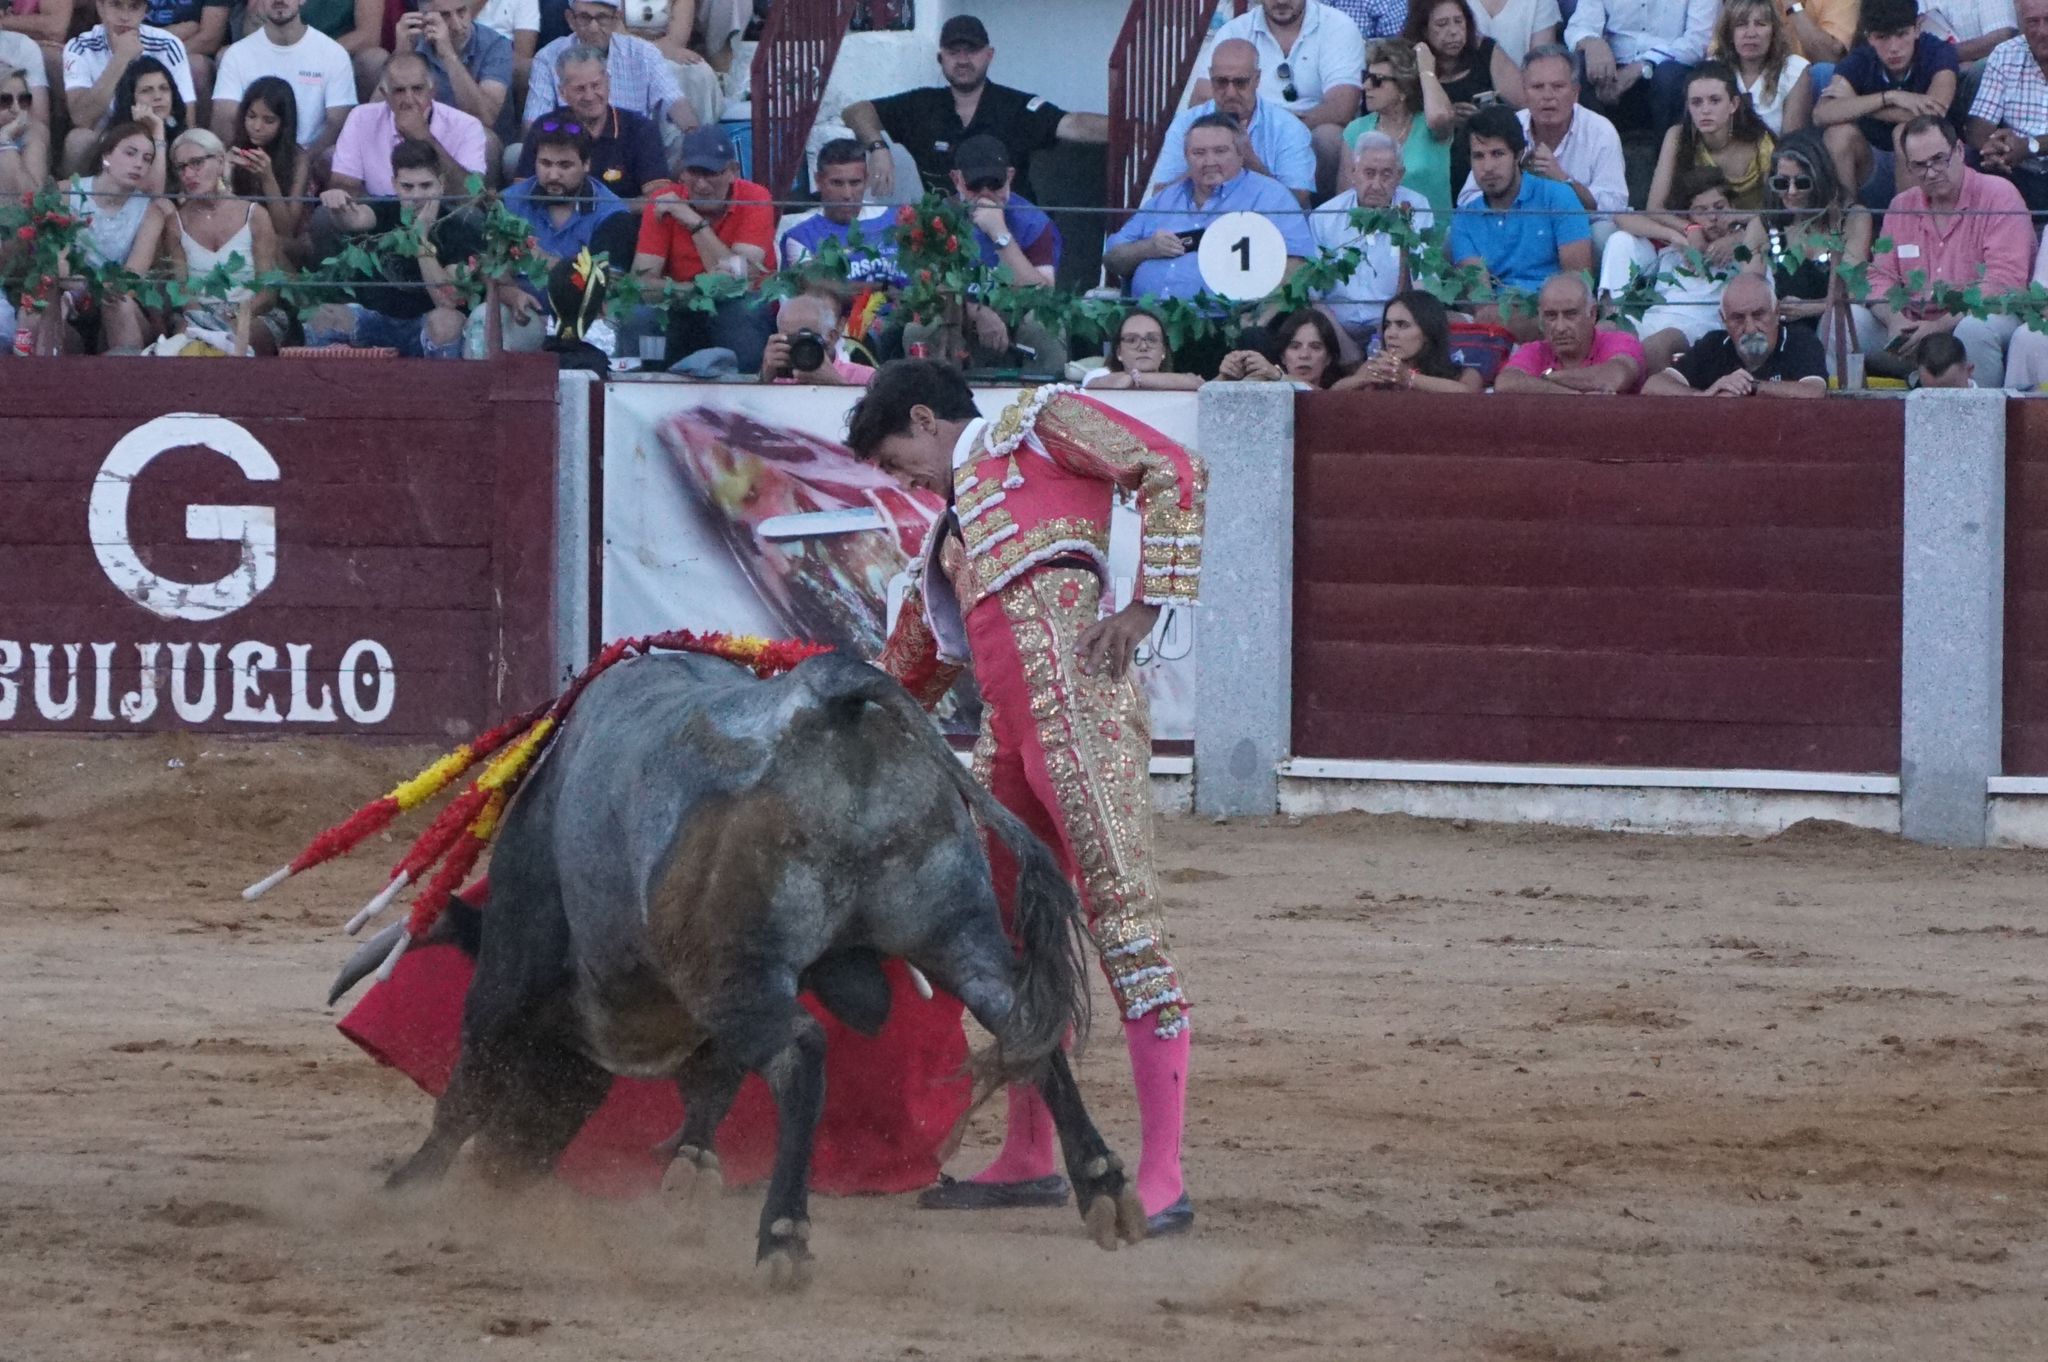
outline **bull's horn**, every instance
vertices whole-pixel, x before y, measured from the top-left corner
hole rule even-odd
[[[411,876],[406,873],[400,873],[381,891],[350,919],[345,928],[346,934],[353,935],[385,909],[401,889],[410,882]]]
[[[287,864],[241,891],[242,897],[247,901],[253,901],[289,877],[292,873],[291,866]]]
[[[905,960],[905,965],[914,987],[922,999],[929,1000],[933,998],[933,989],[928,979],[918,967]]]

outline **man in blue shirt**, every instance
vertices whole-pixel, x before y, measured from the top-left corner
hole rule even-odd
[[[1482,265],[1491,290],[1516,289],[1533,293],[1558,272],[1590,272],[1594,264],[1589,216],[1574,191],[1561,182],[1527,174],[1520,167],[1527,140],[1513,110],[1495,105],[1478,111],[1468,123],[1472,175],[1483,197],[1456,211],[1449,236],[1449,253],[1456,266]],[[1477,309],[1482,320],[1504,323],[1524,341],[1535,337],[1534,317],[1519,309],[1514,317],[1500,316],[1496,306]]]
[[[1317,249],[1296,197],[1276,180],[1245,169],[1235,125],[1227,115],[1213,114],[1195,120],[1187,131],[1183,149],[1189,168],[1187,177],[1154,195],[1107,243],[1104,260],[1109,271],[1127,281],[1127,291],[1139,297],[1192,298],[1204,287],[1196,250],[1202,232],[1219,214],[1246,210],[1266,216],[1280,231],[1287,250],[1287,272],[1290,276]]]
[[[857,140],[844,138],[827,142],[817,154],[816,187],[821,207],[792,224],[782,235],[777,251],[782,269],[793,269],[814,256],[828,239],[844,244],[857,223],[863,250],[850,258],[843,293],[878,287],[900,287],[907,282],[896,260],[895,248],[889,234],[893,225],[893,210],[885,206],[863,218],[868,178],[865,152]]]
[[[1240,154],[1247,170],[1273,178],[1295,193],[1304,208],[1315,185],[1316,163],[1311,134],[1303,122],[1284,107],[1265,102],[1257,95],[1261,74],[1257,49],[1249,40],[1231,39],[1219,42],[1212,53],[1209,80],[1215,98],[1182,111],[1168,128],[1154,174],[1152,190],[1154,195],[1188,173],[1183,147],[1188,128],[1199,118],[1218,112],[1232,116],[1240,130]]]
[[[1958,91],[1959,64],[1954,45],[1923,32],[1916,0],[1865,0],[1861,13],[1862,39],[1837,66],[1813,107],[1813,122],[1822,129],[1841,182],[1856,189],[1862,203],[1880,213],[1897,193],[1913,186],[1910,180],[1897,174],[1897,142],[1906,123],[1919,116],[1946,117]]]
[[[626,203],[591,175],[591,139],[573,123],[548,129],[543,119],[529,137],[534,150],[535,177],[509,185],[502,197],[503,207],[530,225],[534,242],[551,267],[558,259],[575,256],[586,246],[595,254],[609,254],[614,269],[624,271],[632,264],[639,222]]]

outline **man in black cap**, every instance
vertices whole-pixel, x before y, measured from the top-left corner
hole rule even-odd
[[[1005,145],[990,134],[976,134],[958,145],[950,174],[951,185],[972,218],[981,263],[989,268],[1006,267],[1018,286],[1053,286],[1061,248],[1060,233],[1047,215],[1012,189],[1016,172]],[[1062,341],[1030,314],[1020,319],[1015,334],[995,310],[971,301],[965,307],[964,326],[911,323],[902,334],[905,344],[924,344],[942,358],[961,359],[971,368],[1016,368],[1029,373],[1060,373],[1067,359]]]
[[[841,116],[868,152],[871,193],[885,201],[895,190],[895,167],[886,136],[911,154],[927,191],[945,191],[957,149],[977,133],[993,136],[1008,149],[1020,191],[1032,193],[1027,168],[1032,154],[1059,141],[1105,144],[1109,138],[1106,115],[1065,112],[1042,97],[990,82],[986,75],[995,53],[982,21],[965,15],[949,19],[941,30],[938,60],[946,87],[926,87],[849,105]]]

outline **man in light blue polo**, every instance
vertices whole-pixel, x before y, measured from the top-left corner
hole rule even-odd
[[[1450,231],[1449,252],[1456,266],[1478,265],[1484,267],[1492,291],[1514,289],[1533,293],[1558,272],[1590,272],[1594,266],[1589,215],[1574,191],[1564,183],[1524,173],[1520,163],[1527,141],[1515,113],[1501,105],[1480,109],[1468,123],[1472,174],[1483,196],[1456,211]],[[1515,316],[1497,318],[1524,339],[1534,338],[1534,316],[1519,310]],[[1495,320],[1496,308],[1479,308],[1483,320]]]
[[[1270,219],[1281,233],[1287,252],[1286,274],[1291,275],[1316,249],[1306,218],[1293,194],[1275,179],[1245,169],[1234,121],[1224,114],[1212,114],[1193,120],[1182,147],[1189,169],[1186,177],[1156,194],[1106,243],[1104,262],[1111,273],[1125,280],[1129,292],[1141,298],[1192,298],[1204,288],[1196,250],[1201,232],[1222,213],[1254,211]]]
[[[1305,208],[1315,186],[1316,158],[1308,126],[1283,106],[1263,100],[1257,92],[1261,75],[1257,48],[1245,39],[1228,39],[1215,44],[1208,77],[1215,98],[1183,110],[1169,127],[1154,171],[1153,194],[1185,176],[1188,169],[1183,147],[1187,131],[1195,120],[1216,112],[1231,115],[1240,130],[1240,153],[1248,170],[1271,177],[1293,191]]]

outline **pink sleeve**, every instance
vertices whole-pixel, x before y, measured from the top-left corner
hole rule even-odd
[[[1981,287],[1986,294],[2009,292],[2025,288],[2029,280],[2036,246],[2031,220],[2022,197],[2007,181],[1994,181],[2002,193],[1994,193],[1990,207],[2000,211],[1990,221],[1985,240],[1984,271]]]
[[[478,174],[485,174],[487,155],[485,130],[480,121],[469,115],[463,114],[455,120],[454,135],[448,148],[455,161],[464,168]]]
[[[335,146],[332,173],[367,183],[369,177],[364,155],[364,144],[367,137],[368,117],[359,117],[354,111],[345,120]],[[364,109],[375,109],[375,105],[365,105]]]
[[[1604,363],[1616,357],[1629,357],[1641,364],[1646,360],[1640,340],[1633,334],[1618,330],[1603,330],[1598,332],[1590,359],[1591,363]]]
[[[1552,366],[1545,362],[1544,342],[1529,342],[1516,346],[1502,367],[1516,369],[1531,375],[1541,377],[1546,369]]]

